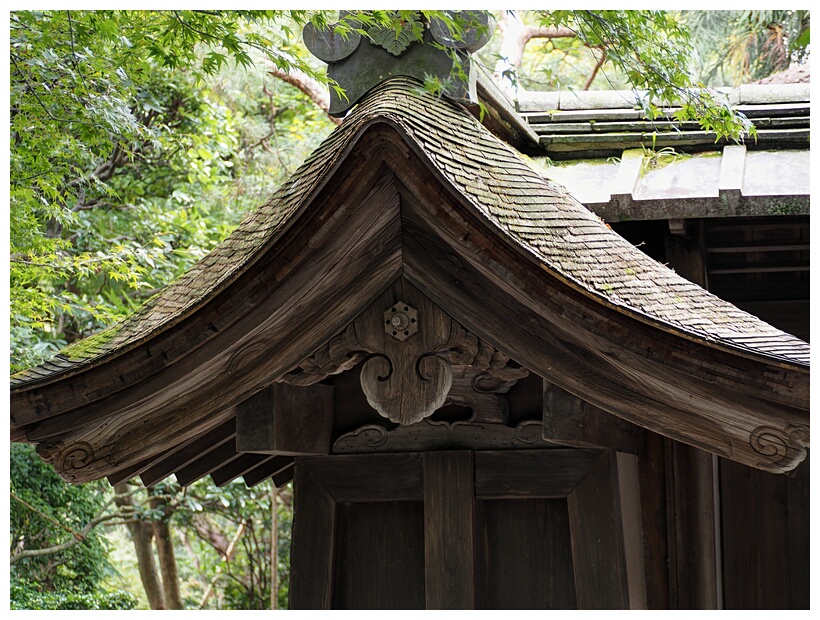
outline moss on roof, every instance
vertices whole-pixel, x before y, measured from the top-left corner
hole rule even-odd
[[[122,353],[185,318],[227,286],[264,251],[290,217],[311,195],[367,123],[382,120],[394,125],[420,148],[431,163],[494,227],[529,252],[551,272],[581,290],[623,310],[666,325],[693,337],[783,362],[808,366],[810,349],[805,342],[780,331],[696,286],[653,260],[618,235],[558,185],[544,178],[516,151],[493,136],[459,105],[419,91],[418,84],[406,78],[393,78],[372,91],[346,119],[267,202],[251,213],[225,241],[126,320],[95,337],[90,347],[87,340],[63,351],[50,361],[12,376],[12,388],[54,377],[55,373],[69,373]]]

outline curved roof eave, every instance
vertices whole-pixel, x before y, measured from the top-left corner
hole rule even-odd
[[[809,344],[770,326],[691,283],[650,258],[609,229],[600,218],[589,211],[560,186],[542,177],[513,149],[496,139],[460,107],[429,95],[419,95],[415,84],[397,77],[369,94],[344,122],[279,189],[270,200],[249,215],[231,235],[212,252],[123,322],[63,350],[53,359],[12,377],[12,389],[17,391],[56,380],[123,353],[188,316],[242,273],[285,229],[370,124],[384,120],[395,126],[437,172],[491,224],[552,274],[607,305],[687,337],[780,365],[808,368]]]

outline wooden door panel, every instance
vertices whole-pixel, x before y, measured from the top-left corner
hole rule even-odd
[[[422,502],[396,501],[359,503],[341,502],[337,504],[336,527],[335,573],[333,609],[425,609],[424,568],[424,508]]]
[[[479,607],[483,609],[575,609],[576,603],[569,521],[566,499],[540,499],[492,500],[479,502],[480,530],[482,538],[478,544],[480,563]]]
[[[552,449],[500,452],[445,451],[424,453],[297,457],[290,607],[294,609],[321,608],[418,608],[437,609],[508,608],[628,608],[630,601],[619,483],[619,462],[614,451]],[[642,570],[633,569],[634,578],[643,579]]]

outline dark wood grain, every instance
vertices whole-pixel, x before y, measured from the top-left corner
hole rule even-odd
[[[649,431],[642,431],[639,440],[639,477],[641,504],[641,521],[644,539],[644,555],[646,602],[648,610],[670,609],[670,565],[669,544],[667,532],[667,486],[666,473],[665,438]]]
[[[341,502],[337,504],[336,528],[337,532],[334,593],[333,609],[425,609],[424,561],[424,508],[421,502],[384,502],[357,503]]]
[[[294,514],[299,515],[294,518],[292,537],[291,568],[289,591],[289,609],[330,609],[332,605],[333,581],[333,570],[336,527],[335,520],[337,503],[310,471],[301,467],[300,458],[297,457],[294,470]]]
[[[575,609],[576,605],[572,555],[569,532],[569,521],[566,501],[561,499],[522,499],[518,500],[486,500],[480,502],[482,519],[481,534],[480,609]]]
[[[235,417],[231,417],[222,424],[184,443],[179,447],[171,450],[169,456],[162,456],[159,460],[140,475],[143,485],[151,486],[162,480],[177,470],[193,462],[204,453],[234,439],[236,430]]]
[[[720,466],[723,555],[724,601],[726,609],[808,609],[810,603],[807,588],[810,571],[807,544],[795,545],[792,536],[800,540],[805,531],[809,508],[806,480],[809,471],[797,473],[794,479],[758,471],[722,460]]]
[[[271,460],[276,457],[265,455],[250,454],[246,453],[233,460],[226,465],[217,469],[210,474],[213,481],[218,487],[222,487],[237,478]]]
[[[181,486],[186,486],[206,475],[226,465],[232,461],[239,458],[243,454],[236,452],[235,436],[228,441],[205,453],[191,463],[181,468],[174,471],[177,480]]]
[[[520,498],[565,498],[587,473],[602,453],[598,450],[564,449],[545,450],[483,451],[475,452],[476,472],[476,497],[483,499]]]
[[[425,556],[425,593],[427,609],[474,609],[476,604],[475,575],[475,521],[473,453],[468,451],[425,452],[424,459],[424,534]]]
[[[679,609],[717,609],[719,604],[719,580],[716,531],[717,523],[714,500],[717,478],[713,468],[712,455],[683,444],[673,443],[669,448],[672,457],[669,470],[672,507],[669,524],[671,540],[675,547],[673,555],[675,580],[674,606]]]
[[[237,447],[238,451],[286,455],[320,455],[329,453],[333,422],[333,387],[319,384],[303,387],[279,383],[265,389],[237,405],[236,427],[237,431]]]
[[[391,501],[404,500],[421,501],[423,496],[422,454],[380,454],[378,455],[342,455],[330,457],[299,457],[300,467],[312,472],[322,483],[327,492],[337,501]]]
[[[617,484],[617,466],[614,452],[605,452],[597,461],[592,469],[568,496],[568,502],[577,602],[579,609],[628,609],[629,600],[619,496]]]
[[[611,448],[622,452],[637,453],[638,428],[633,425],[590,404],[549,382],[544,381],[543,404],[543,435],[544,439],[563,445],[586,448]]]
[[[294,457],[274,457],[272,460],[266,461],[243,475],[243,479],[248,487],[252,487],[272,476],[293,465]]]

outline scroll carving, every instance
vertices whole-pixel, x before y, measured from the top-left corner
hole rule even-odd
[[[750,439],[750,444],[753,450],[767,459],[757,463],[757,467],[775,473],[779,473],[793,469],[806,458],[806,450],[809,446],[809,427],[804,425],[787,425],[783,428],[764,426],[757,427],[752,433]]]
[[[360,377],[361,387],[370,405],[382,416],[401,425],[414,424],[430,416],[445,404],[454,382],[454,370],[460,373],[456,377],[460,393],[465,393],[463,368],[468,368],[472,388],[468,400],[482,403],[480,409],[503,410],[503,403],[496,403],[496,396],[479,401],[477,394],[503,395],[519,380],[530,373],[513,362],[510,358],[464,328],[408,282],[399,280],[376,300],[351,324],[324,347],[282,377],[283,382],[301,386],[307,386],[352,368],[363,361]],[[473,404],[456,400],[460,404]]]
[[[94,451],[92,446],[86,442],[77,442],[65,446],[60,443],[44,442],[37,446],[37,453],[45,462],[53,465],[58,474],[66,480],[72,481],[76,478],[75,471],[83,469],[94,460]]]
[[[352,322],[343,332],[332,339],[321,349],[312,356],[301,362],[297,368],[285,375],[282,380],[287,383],[294,385],[303,386],[313,385],[331,375],[338,374],[352,368],[368,355],[375,352],[372,348],[362,343],[357,336],[355,326]]]

